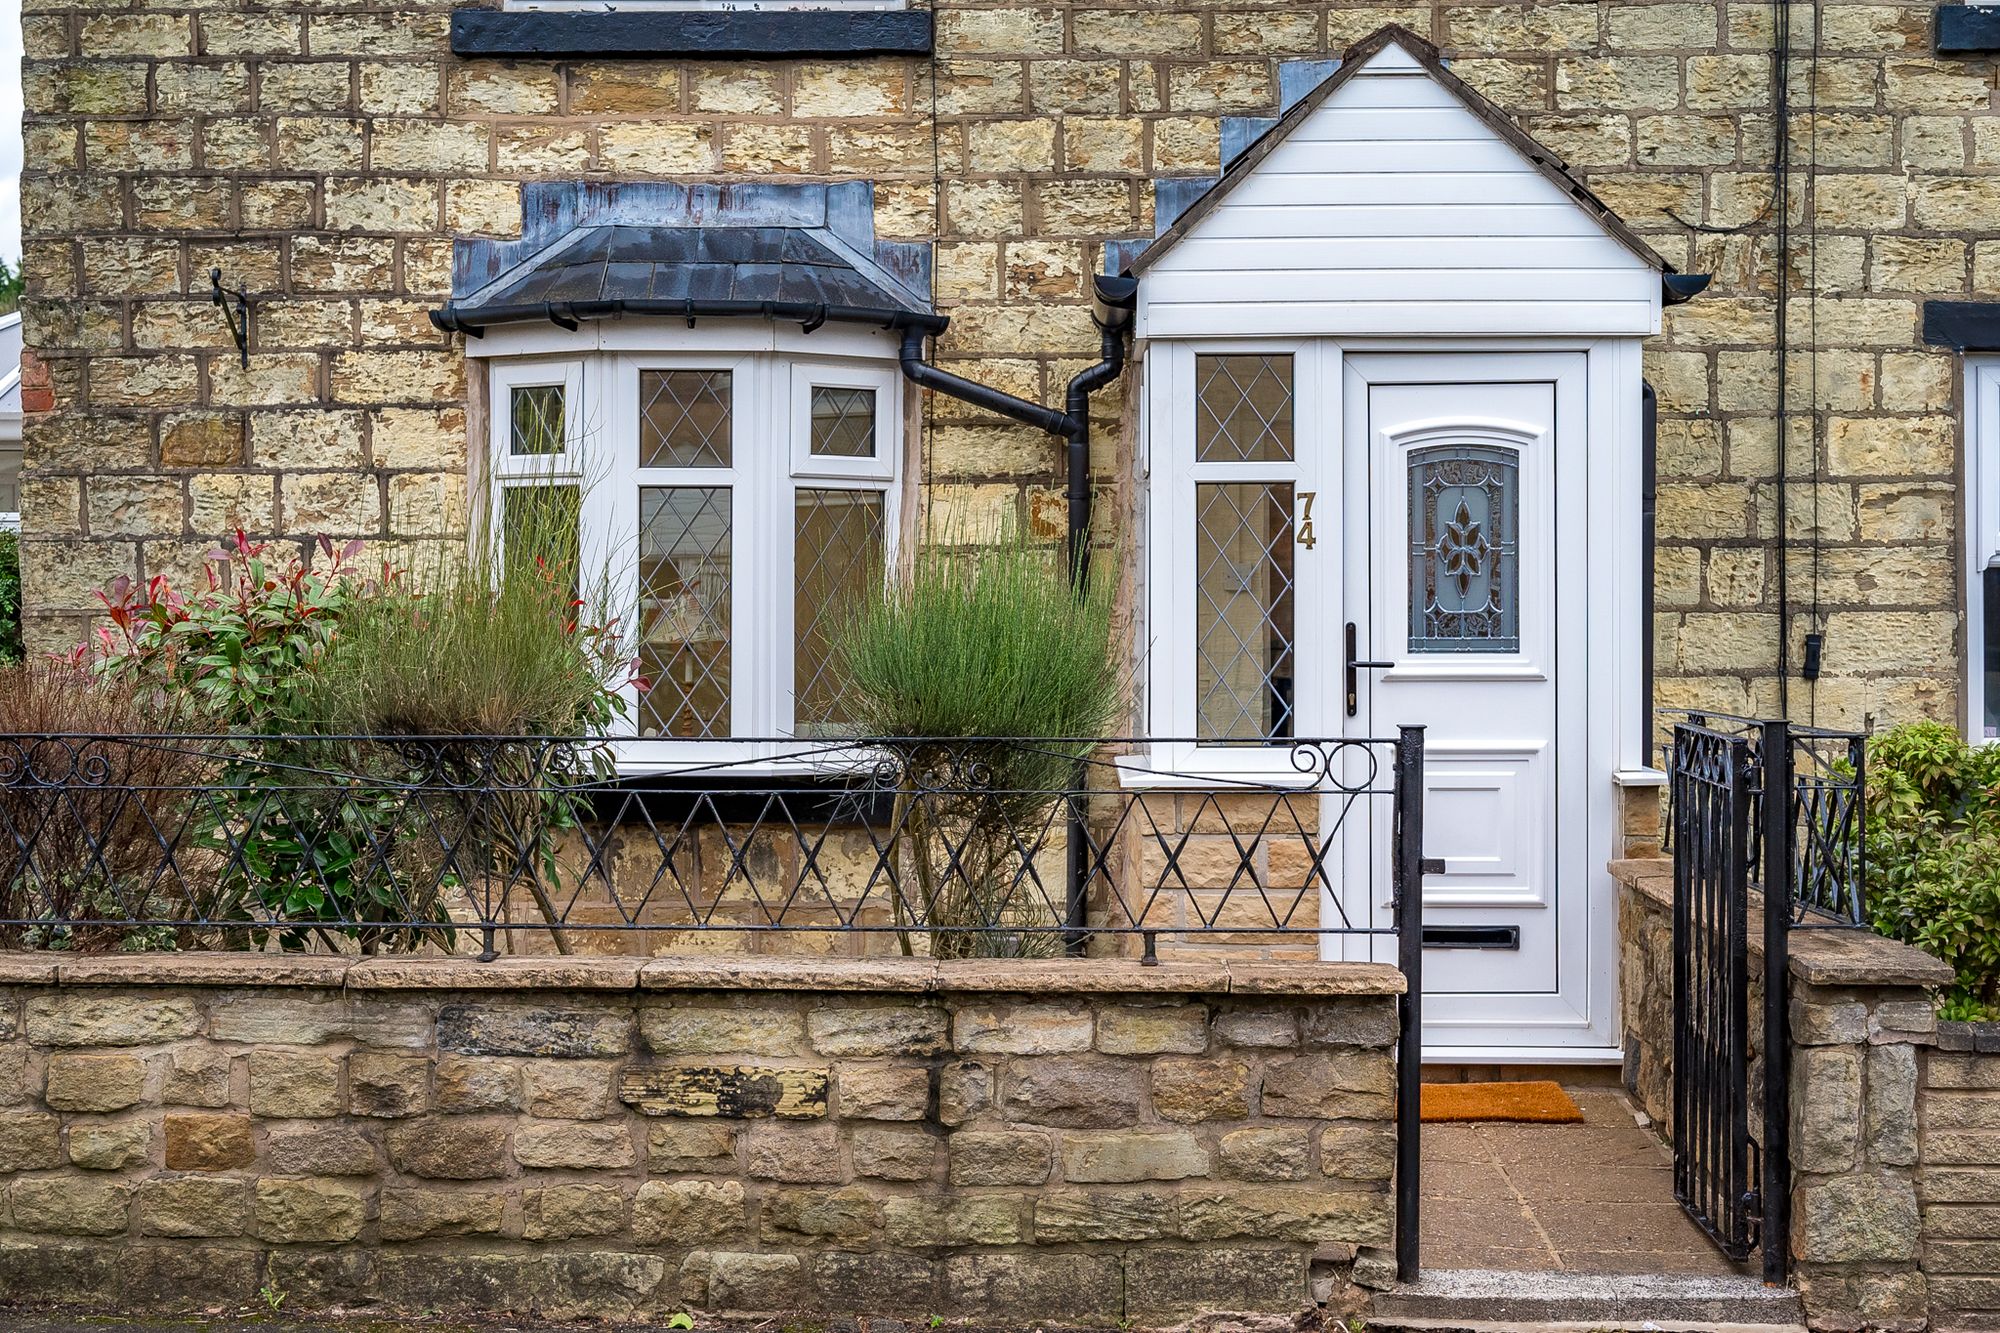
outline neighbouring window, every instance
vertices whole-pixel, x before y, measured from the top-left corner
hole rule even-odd
[[[648,687],[634,693],[630,728],[639,737],[721,741],[783,736],[834,736],[850,731],[852,715],[836,652],[840,625],[883,580],[895,525],[900,442],[898,379],[886,366],[765,355],[620,355],[557,361],[494,361],[492,375],[494,437],[490,451],[505,541],[532,531],[590,578],[601,568],[617,614],[632,627],[637,668]]]
[[[1965,393],[1966,485],[1964,534],[1965,590],[1969,646],[1966,677],[1968,734],[1975,742],[2000,740],[2000,356],[1968,356],[1965,361]]]
[[[20,479],[22,467],[23,451],[19,441],[0,442],[0,528],[18,527],[20,516]]]

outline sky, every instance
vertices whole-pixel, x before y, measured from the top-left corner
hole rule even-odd
[[[23,47],[20,0],[0,0],[0,257],[17,266],[21,253],[20,176],[23,159],[22,128],[23,96],[21,70]]]

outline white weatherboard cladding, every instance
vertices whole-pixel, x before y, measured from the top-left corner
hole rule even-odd
[[[1142,276],[1138,332],[1145,337],[1293,335],[1649,335],[1660,329],[1660,275],[1408,56],[1392,43],[1317,107]]]

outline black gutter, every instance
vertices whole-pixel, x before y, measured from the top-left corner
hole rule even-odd
[[[864,307],[805,302],[702,299],[633,298],[531,303],[460,309],[451,304],[429,312],[430,320],[438,330],[482,337],[486,328],[496,324],[547,321],[573,331],[582,320],[613,318],[621,316],[683,318],[691,323],[698,318],[760,318],[800,322],[807,333],[828,322],[859,323],[885,329],[916,330],[919,334],[941,332],[949,323],[945,316],[896,307]]]

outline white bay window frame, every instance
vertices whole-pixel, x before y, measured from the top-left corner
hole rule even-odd
[[[894,568],[904,516],[904,397],[890,342],[822,330],[810,349],[785,347],[786,339],[730,337],[724,330],[693,330],[670,349],[650,348],[628,328],[606,330],[595,348],[561,356],[544,352],[554,340],[546,332],[494,329],[487,341],[504,334],[487,360],[487,443],[483,460],[497,515],[502,491],[525,485],[577,485],[581,491],[579,549],[583,571],[609,570],[615,612],[624,618],[632,650],[639,651],[642,578],[639,551],[642,488],[722,488],[730,492],[728,735],[710,737],[642,736],[643,708],[636,685],[625,687],[627,715],[613,726],[621,767],[629,771],[751,760],[779,751],[783,737],[812,737],[797,724],[796,597],[799,492],[845,490],[881,495],[883,570]],[[647,371],[726,371],[730,375],[729,466],[641,466],[641,378]],[[813,390],[819,387],[865,389],[874,393],[874,451],[869,457],[818,457],[811,452]],[[556,385],[564,390],[564,447],[559,454],[514,455],[511,451],[513,390]]]

